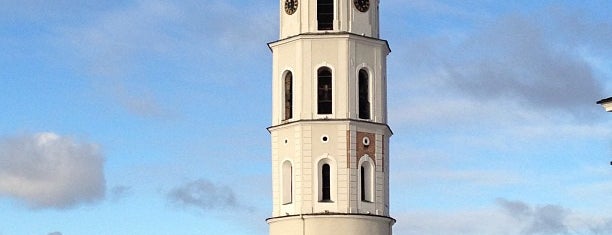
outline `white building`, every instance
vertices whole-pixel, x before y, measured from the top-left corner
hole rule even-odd
[[[273,214],[268,220],[271,235],[390,235],[395,220],[389,216],[389,139],[392,133],[387,123],[387,105],[386,58],[390,51],[387,41],[379,39],[379,0],[280,0],[280,40],[268,44],[273,54],[272,111],[272,126],[267,129],[271,132],[272,152]]]

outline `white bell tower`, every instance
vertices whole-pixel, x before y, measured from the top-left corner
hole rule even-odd
[[[273,54],[272,105],[272,126],[267,129],[271,132],[272,158],[273,214],[268,220],[271,235],[391,235],[395,220],[389,216],[389,139],[392,134],[387,122],[386,58],[390,51],[387,41],[379,39],[379,0],[278,0],[280,5],[280,40],[268,44]]]

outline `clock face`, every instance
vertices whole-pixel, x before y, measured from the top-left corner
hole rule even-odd
[[[354,4],[357,9],[361,12],[367,12],[370,6],[370,1],[368,0],[354,0]]]
[[[298,0],[285,0],[285,4],[284,8],[286,13],[289,15],[291,15],[297,11],[298,5]]]

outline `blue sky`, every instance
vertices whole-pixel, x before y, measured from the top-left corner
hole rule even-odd
[[[0,235],[128,234],[132,235],[203,234],[268,234],[265,220],[271,213],[269,133],[264,129],[270,124],[271,54],[265,43],[278,39],[278,6],[275,1],[213,0],[159,1],[82,1],[0,0],[0,176]],[[612,116],[594,103],[612,94],[612,4],[608,1],[469,1],[381,0],[381,36],[389,42],[393,50],[388,59],[389,123],[395,133],[391,142],[391,215],[398,220],[394,234],[612,234],[612,166]]]

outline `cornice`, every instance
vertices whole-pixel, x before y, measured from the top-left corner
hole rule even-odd
[[[390,220],[391,224],[395,224],[396,220],[393,218],[388,216],[371,214],[362,214],[342,213],[332,212],[329,212],[325,213],[314,213],[304,214],[290,215],[282,216],[267,218],[266,221],[269,222],[270,220],[281,219],[285,219],[295,217],[303,218],[314,217],[318,217],[322,216],[329,217],[339,216],[344,217],[372,217]]]
[[[393,132],[388,124],[369,121],[357,119],[300,119],[298,120],[292,121],[288,121],[278,125],[271,126],[266,128],[270,133],[272,129],[273,129],[299,123],[312,123],[331,122],[355,122],[368,124],[386,127],[389,132],[393,135]]]
[[[285,42],[291,41],[303,38],[316,38],[311,36],[345,36],[349,38],[352,37],[356,37],[364,39],[369,40],[377,41],[383,43],[386,47],[389,54],[391,51],[388,41],[383,39],[361,35],[353,33],[342,31],[325,31],[323,32],[315,32],[303,33],[295,35],[285,38],[274,41],[267,44],[270,50],[272,51],[272,46]]]

